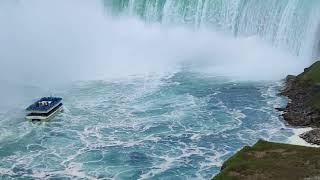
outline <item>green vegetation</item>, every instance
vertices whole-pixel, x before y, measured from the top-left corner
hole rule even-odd
[[[308,68],[306,68],[304,72],[298,76],[297,77],[298,82],[304,87],[316,87],[316,89],[312,94],[313,98],[311,102],[312,103],[311,106],[312,106],[316,109],[320,110],[320,61],[318,61],[316,62]]]
[[[320,149],[316,148],[292,145],[269,142],[259,140],[254,146],[250,147],[246,146],[236,154],[224,163],[223,167],[224,167],[220,174],[213,178],[215,180],[260,179],[274,179],[291,180],[309,178],[320,178]]]
[[[316,84],[320,85],[320,61],[315,62],[313,65],[312,64],[309,68],[305,69],[304,73],[300,74],[298,77],[299,81],[302,82],[310,82],[312,86],[313,85],[318,85]]]
[[[220,174],[213,178],[215,180],[220,180],[265,179],[279,179],[284,180],[307,179],[320,179],[320,148],[316,148],[292,145],[268,142],[260,140],[252,147],[246,146],[236,154],[225,162]],[[287,96],[293,101],[286,107],[286,113],[284,117],[287,121],[295,125],[306,125],[319,127],[320,109],[320,60],[308,68],[301,74],[295,77],[291,76],[287,78],[287,84],[283,94]],[[314,139],[310,138],[311,143]]]

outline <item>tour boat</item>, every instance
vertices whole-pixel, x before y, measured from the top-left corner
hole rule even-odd
[[[48,120],[54,117],[57,113],[62,111],[63,109],[62,98],[58,97],[44,97],[42,98],[31,105],[26,109],[28,113],[26,116],[27,121],[28,120],[35,121],[39,121]]]

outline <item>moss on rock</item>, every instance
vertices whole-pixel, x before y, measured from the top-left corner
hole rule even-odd
[[[297,76],[288,76],[286,80],[286,84],[285,88],[281,93],[286,96],[291,100],[288,104],[284,111],[283,117],[290,125],[297,126],[316,127],[320,127],[320,61],[316,62],[308,68],[305,69],[304,72]]]
[[[308,68],[305,69],[303,73],[297,76],[298,80],[302,82],[302,83],[307,82],[309,82],[311,86],[312,85],[320,84],[320,61],[317,61]]]
[[[307,147],[294,145],[275,143],[261,140],[251,147],[246,146],[241,150],[225,162],[220,174],[213,178],[215,180],[223,180],[262,179],[273,179],[290,180],[310,178],[320,178],[320,148]]]

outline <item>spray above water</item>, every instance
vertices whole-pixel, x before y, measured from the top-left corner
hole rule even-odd
[[[104,7],[99,1],[77,1],[73,0],[65,1],[61,0],[51,1],[29,0],[31,1],[2,1],[0,5],[0,69],[1,81],[31,84],[38,84],[52,82],[128,77],[130,75],[162,74],[175,71],[185,62],[193,62],[190,64],[205,64],[205,71],[217,75],[248,80],[267,80],[280,79],[289,73],[295,73],[301,70],[301,62],[295,57],[274,48],[255,37],[235,38],[208,30],[199,29],[195,31],[184,27],[166,27],[159,24],[146,24],[140,20],[130,17],[116,17],[108,16]]]
[[[146,23],[134,17],[112,16],[100,1],[86,0],[1,0],[0,5],[0,93],[0,157],[1,161],[0,172],[10,179],[22,176],[26,178],[87,178],[98,179],[167,178],[178,176],[184,179],[209,179],[220,170],[223,160],[244,145],[248,145],[259,139],[270,139],[284,142],[289,134],[273,109],[282,105],[282,99],[276,95],[279,87],[278,83],[272,82],[237,83],[221,80],[212,76],[223,76],[231,79],[250,80],[277,80],[284,78],[286,74],[299,72],[306,61],[300,59],[261,40],[259,36],[235,37],[204,28],[195,29],[177,25],[169,27],[164,24]],[[32,98],[51,94],[46,90],[49,86],[64,99],[65,112],[51,122],[42,125],[25,123],[23,108],[30,103]],[[73,81],[84,81],[105,79],[109,81],[94,81],[78,83],[69,83]],[[130,0],[132,6],[139,2],[152,2],[150,1]],[[173,75],[167,81],[161,78],[169,74]],[[124,2],[129,0],[112,0],[108,2]],[[189,2],[177,0],[165,2]],[[126,81],[117,81],[113,78],[119,78]]]
[[[316,31],[319,24],[320,12],[320,1],[290,0],[269,0],[265,1],[249,0],[164,0],[155,0],[151,1],[139,0],[104,0],[105,6],[114,14],[127,14],[130,16],[135,16],[140,18],[147,22],[160,22],[167,25],[181,25],[193,28],[205,27],[230,33],[237,37],[242,36],[258,36],[264,40],[270,42],[274,46],[283,48],[296,55],[311,59],[313,54],[313,45],[318,42],[314,42],[318,33]]]

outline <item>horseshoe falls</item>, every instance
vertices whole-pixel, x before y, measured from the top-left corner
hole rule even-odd
[[[189,179],[209,179],[218,173],[224,161],[245,145],[252,145],[259,139],[294,143],[294,130],[284,124],[275,108],[285,106],[288,100],[277,95],[282,87],[282,80],[286,75],[298,73],[320,56],[320,1],[314,0],[108,0],[101,1],[75,0],[37,0],[21,1],[2,0],[0,4],[0,106],[0,179]],[[64,97],[64,112],[48,122],[32,123],[25,120],[25,108],[40,97],[52,95]]]
[[[258,36],[262,39],[271,42],[274,46],[284,48],[297,55],[308,56],[319,56],[319,19],[320,15],[319,4],[320,2],[315,0],[310,1],[298,0],[202,0],[153,0],[149,1],[143,0],[105,0],[106,6],[115,14],[125,14],[131,16],[136,16],[147,22],[160,22],[161,24],[180,25],[186,25],[192,28],[209,28],[221,31],[226,31],[237,37],[240,36]]]

